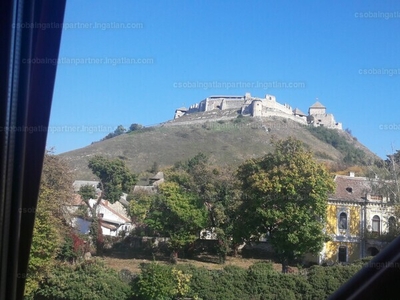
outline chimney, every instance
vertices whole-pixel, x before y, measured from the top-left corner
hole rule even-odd
[[[351,177],[355,177],[355,173],[353,172],[349,172],[349,176]]]

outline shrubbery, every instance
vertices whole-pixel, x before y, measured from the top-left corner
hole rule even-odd
[[[108,268],[98,261],[88,261],[75,266],[61,263],[56,266],[41,285],[35,296],[37,300],[54,299],[138,299],[143,300],[158,299],[163,300],[184,299],[223,300],[238,299],[250,299],[254,300],[271,299],[293,300],[300,299],[325,299],[356,273],[369,259],[345,266],[341,265],[329,266],[314,266],[296,274],[284,274],[274,269],[272,264],[267,262],[255,263],[247,269],[230,265],[221,270],[209,270],[203,267],[196,267],[192,265],[166,265],[155,262],[141,265],[141,271],[139,275],[134,275],[128,270],[124,269],[120,273]]]
[[[216,300],[221,299],[251,299],[255,300],[268,299],[280,299],[284,300],[291,299],[325,299],[362,268],[363,262],[347,266],[340,265],[328,267],[314,266],[300,274],[284,274],[273,269],[272,263],[259,262],[253,265],[248,270],[235,266],[227,266],[222,270],[210,270],[187,265],[170,266],[153,263],[143,266],[142,273],[133,283],[133,288],[136,292],[137,299],[177,299],[177,279],[173,274],[179,270],[186,279],[187,289],[180,295],[192,299]]]
[[[120,278],[119,274],[114,270],[107,267],[102,263],[95,261],[87,261],[78,265],[71,265],[62,263],[53,268],[49,275],[41,285],[36,294],[35,299],[51,299],[55,300],[74,299],[122,299],[130,299],[132,293],[129,284]]]
[[[348,142],[344,136],[340,134],[337,130],[325,128],[326,127],[316,127],[308,126],[309,131],[316,137],[321,140],[331,145],[345,155],[344,156],[343,161],[348,164],[356,164],[365,165],[365,152],[362,150],[357,148],[353,145]]]

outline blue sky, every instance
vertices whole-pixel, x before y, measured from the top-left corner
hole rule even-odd
[[[57,74],[47,146],[55,148],[55,154],[83,147],[101,139],[121,123],[126,127],[133,123],[152,125],[172,119],[176,108],[198,102],[210,95],[243,95],[248,91],[254,96],[263,97],[267,94],[275,95],[279,103],[287,103],[304,111],[318,98],[345,128],[349,128],[359,141],[383,158],[394,149],[400,149],[400,35],[400,1],[242,1],[112,1],[68,0]],[[212,83],[223,86],[186,87],[195,84]],[[286,84],[299,85],[295,88],[281,87]],[[267,87],[275,82],[275,87]]]

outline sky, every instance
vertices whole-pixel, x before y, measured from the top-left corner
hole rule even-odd
[[[197,103],[211,95],[244,95],[247,91],[258,98],[268,94],[274,95],[279,103],[286,103],[307,113],[309,107],[318,99],[344,128],[348,128],[357,139],[382,158],[400,148],[400,1],[195,1],[67,0],[47,144],[57,154],[83,147],[101,139],[121,124],[126,128],[135,123],[151,126],[172,119],[176,108]]]

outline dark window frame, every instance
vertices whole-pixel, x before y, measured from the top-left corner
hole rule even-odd
[[[338,251],[338,261],[342,263],[347,263],[347,247],[345,246],[339,246]]]

